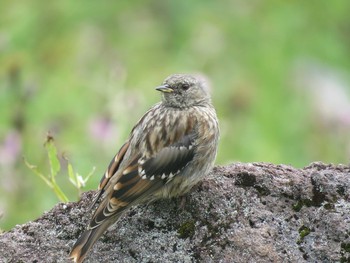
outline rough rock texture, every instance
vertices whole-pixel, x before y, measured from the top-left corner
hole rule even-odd
[[[86,262],[350,262],[350,167],[342,165],[327,165],[320,163],[314,163],[302,169],[296,169],[290,166],[261,163],[246,164],[236,163],[229,166],[215,168],[210,177],[198,185],[187,196],[184,208],[180,208],[181,198],[159,201],[155,203],[136,207],[129,212],[98,241]],[[91,214],[87,211],[93,196],[93,191],[82,195],[82,200],[77,203],[59,204],[40,218],[32,222],[18,226],[6,233],[0,235],[0,262],[70,262],[67,255],[75,240],[84,228]]]

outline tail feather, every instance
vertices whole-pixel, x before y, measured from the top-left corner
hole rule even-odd
[[[110,225],[110,224],[107,220],[97,227],[93,229],[89,229],[84,232],[79,238],[74,245],[70,253],[70,257],[72,258],[74,262],[78,263],[82,263],[90,249],[99,238]]]

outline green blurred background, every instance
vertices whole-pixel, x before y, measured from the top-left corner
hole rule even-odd
[[[45,171],[49,170],[46,152],[43,146],[48,130],[53,135],[64,167],[67,157],[78,172],[86,176],[95,165],[97,169],[84,190],[95,189],[104,170],[112,157],[127,137],[130,130],[147,109],[159,100],[160,96],[154,89],[168,74],[186,72],[203,72],[211,79],[213,99],[220,120],[221,138],[217,164],[226,164],[236,161],[285,163],[301,168],[314,161],[330,163],[348,163],[350,150],[350,87],[349,75],[350,61],[350,0],[287,1],[275,0],[265,1],[228,0],[220,1],[68,1],[13,0],[0,2],[0,215],[0,228],[6,229],[35,218],[59,201],[45,184],[24,165],[22,156]],[[59,175],[59,183],[72,201],[78,199],[77,195],[67,178],[66,167]]]

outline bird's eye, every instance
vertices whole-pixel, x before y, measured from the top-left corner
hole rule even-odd
[[[190,87],[190,85],[186,83],[182,84],[182,89],[184,90],[188,90]]]

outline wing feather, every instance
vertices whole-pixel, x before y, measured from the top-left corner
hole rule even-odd
[[[90,211],[92,209],[101,197],[105,191],[105,188],[108,183],[113,175],[115,174],[124,158],[124,156],[130,144],[129,141],[123,144],[123,145],[115,156],[111,161],[103,177],[101,178],[100,183],[98,189],[99,190],[96,197],[95,198],[90,207]]]
[[[144,160],[144,164],[142,166],[142,170],[144,170],[148,178],[153,176],[160,177],[164,174],[168,179],[171,174],[176,174],[188,165],[189,162],[191,162],[195,154],[194,148],[193,146],[195,139],[194,133],[191,133],[180,138],[180,140],[173,144],[160,150],[156,155],[146,160]]]
[[[184,169],[193,159],[195,155],[196,131],[195,127],[196,125],[187,118],[170,118],[162,121],[170,125],[165,125],[160,129],[151,129],[147,126],[152,124],[152,119],[142,121],[144,126],[133,130],[129,141],[124,144],[110,164],[105,174],[100,183],[100,192],[97,199],[101,197],[104,192],[106,195],[102,200],[95,212],[90,223],[90,229],[96,228],[105,221],[115,217],[119,217],[124,210],[130,205],[135,204],[146,198],[152,198],[152,194],[170,181]],[[145,131],[142,141],[133,141],[133,135],[139,130]],[[165,142],[160,138],[165,136],[170,139]]]
[[[174,175],[179,173],[193,158],[195,153],[192,146],[194,142],[195,137],[192,133],[182,137],[175,143],[163,148],[155,155],[148,159],[143,159],[139,156],[133,159],[129,166],[122,170],[117,171],[112,177],[119,178],[111,185],[107,183],[108,190],[106,190],[109,194],[100,205],[96,211],[90,223],[90,229],[95,228],[103,222],[111,217],[118,216],[124,211],[127,205],[135,203],[139,200],[148,196],[172,179]],[[115,165],[110,167],[116,167]]]

